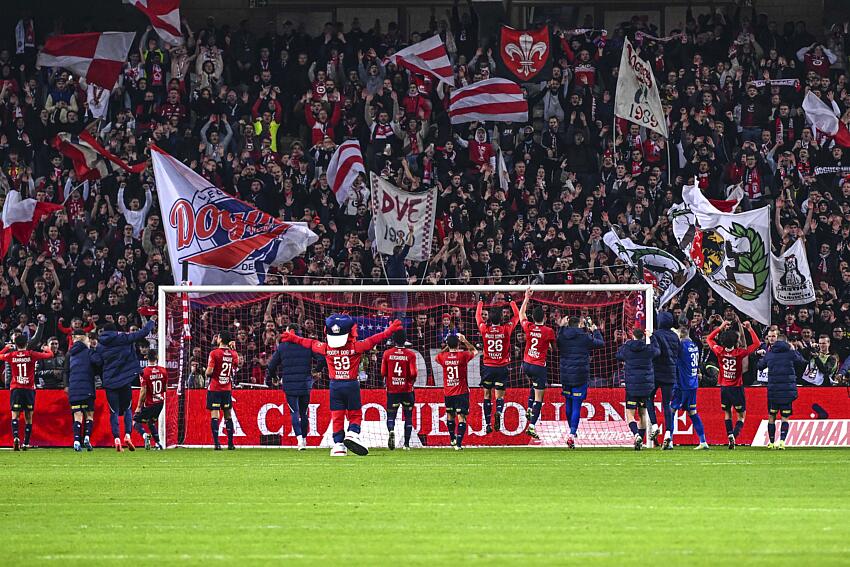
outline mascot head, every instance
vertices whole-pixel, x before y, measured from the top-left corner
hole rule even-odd
[[[355,323],[349,315],[341,314],[333,314],[326,319],[326,337],[328,346],[332,348],[342,348],[348,341]]]

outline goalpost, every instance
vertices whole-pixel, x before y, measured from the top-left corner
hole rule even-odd
[[[460,332],[479,347],[481,340],[475,321],[475,304],[483,298],[485,309],[501,306],[509,314],[508,298],[521,305],[527,285],[321,286],[163,286],[159,287],[157,348],[160,362],[169,369],[169,387],[160,422],[166,446],[212,446],[203,378],[213,335],[226,330],[235,338],[241,362],[235,381],[234,404],[237,446],[286,447],[295,445],[283,391],[264,386],[266,368],[285,324],[297,324],[301,335],[324,340],[324,319],[333,312],[348,313],[356,320],[359,340],[380,332],[394,319],[402,319],[411,349],[416,353],[418,372],[412,446],[448,446],[442,391],[442,370],[434,360],[447,333]],[[583,407],[578,439],[579,446],[628,445],[632,439],[625,421],[621,370],[615,358],[617,348],[637,325],[652,333],[653,287],[647,284],[617,284],[609,285],[535,285],[528,313],[537,305],[543,305],[547,324],[557,331],[562,316],[590,317],[602,332],[605,346],[592,352],[590,390]],[[468,445],[565,445],[568,425],[565,419],[557,348],[554,344],[547,357],[548,386],[537,431],[541,440],[532,440],[525,432],[529,381],[520,371],[525,336],[519,324],[511,338],[511,358],[503,430],[486,435],[481,412],[480,355],[469,364],[470,407]],[[370,447],[387,447],[385,384],[379,373],[384,344],[372,351],[363,355],[360,374],[364,413],[362,439]],[[330,444],[329,410],[327,406],[327,374],[321,361],[314,365],[314,389],[310,405],[308,445],[315,447]],[[404,428],[400,411],[395,428]]]

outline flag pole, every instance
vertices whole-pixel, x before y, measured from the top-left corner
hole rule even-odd
[[[668,186],[672,187],[673,183],[672,174],[671,158],[670,145],[670,139],[666,138],[667,159],[668,171]]]

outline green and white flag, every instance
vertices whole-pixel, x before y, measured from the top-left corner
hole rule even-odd
[[[715,292],[737,309],[760,323],[769,324],[771,316],[771,294],[769,249],[770,241],[769,233],[770,215],[768,206],[738,214],[717,212],[687,199],[685,203],[674,205],[670,210],[674,234],[680,247]]]
[[[651,283],[655,289],[654,298],[654,306],[656,310],[660,309],[679,293],[696,273],[696,268],[685,264],[668,252],[658,248],[636,244],[629,238],[620,239],[612,229],[603,236],[603,241],[623,262],[632,267],[642,267],[643,273],[639,275],[645,283]]]

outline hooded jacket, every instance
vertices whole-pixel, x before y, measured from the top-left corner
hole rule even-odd
[[[658,313],[657,319],[658,329],[653,333],[653,337],[657,342],[661,352],[660,356],[654,360],[654,365],[655,383],[660,384],[675,384],[677,372],[676,367],[680,349],[680,340],[677,334],[673,331],[674,321],[673,315],[667,311],[663,311]]]
[[[103,387],[107,389],[117,389],[131,384],[140,374],[140,363],[135,348],[134,343],[148,336],[153,330],[155,325],[153,321],[149,320],[144,327],[134,332],[105,331],[99,334],[97,351],[102,360],[103,368]]]
[[[800,364],[805,362],[799,351],[791,349],[789,344],[784,341],[776,341],[757,364],[759,370],[768,369],[768,397],[771,402],[786,404],[794,401],[797,397],[797,392],[795,363]]]
[[[586,384],[590,377],[590,350],[604,346],[604,340],[599,330],[594,331],[592,335],[582,328],[568,326],[560,328],[557,338],[559,353],[561,382],[565,385],[576,386]]]
[[[649,396],[653,393],[655,386],[655,380],[653,359],[659,356],[661,352],[654,334],[648,345],[642,340],[632,339],[624,343],[618,350],[616,358],[624,363],[624,371],[627,395],[639,397]]]
[[[96,350],[88,347],[81,341],[75,341],[69,350],[68,357],[70,362],[67,378],[68,398],[70,402],[86,400],[95,396],[95,376],[98,368],[102,363],[101,357]]]

